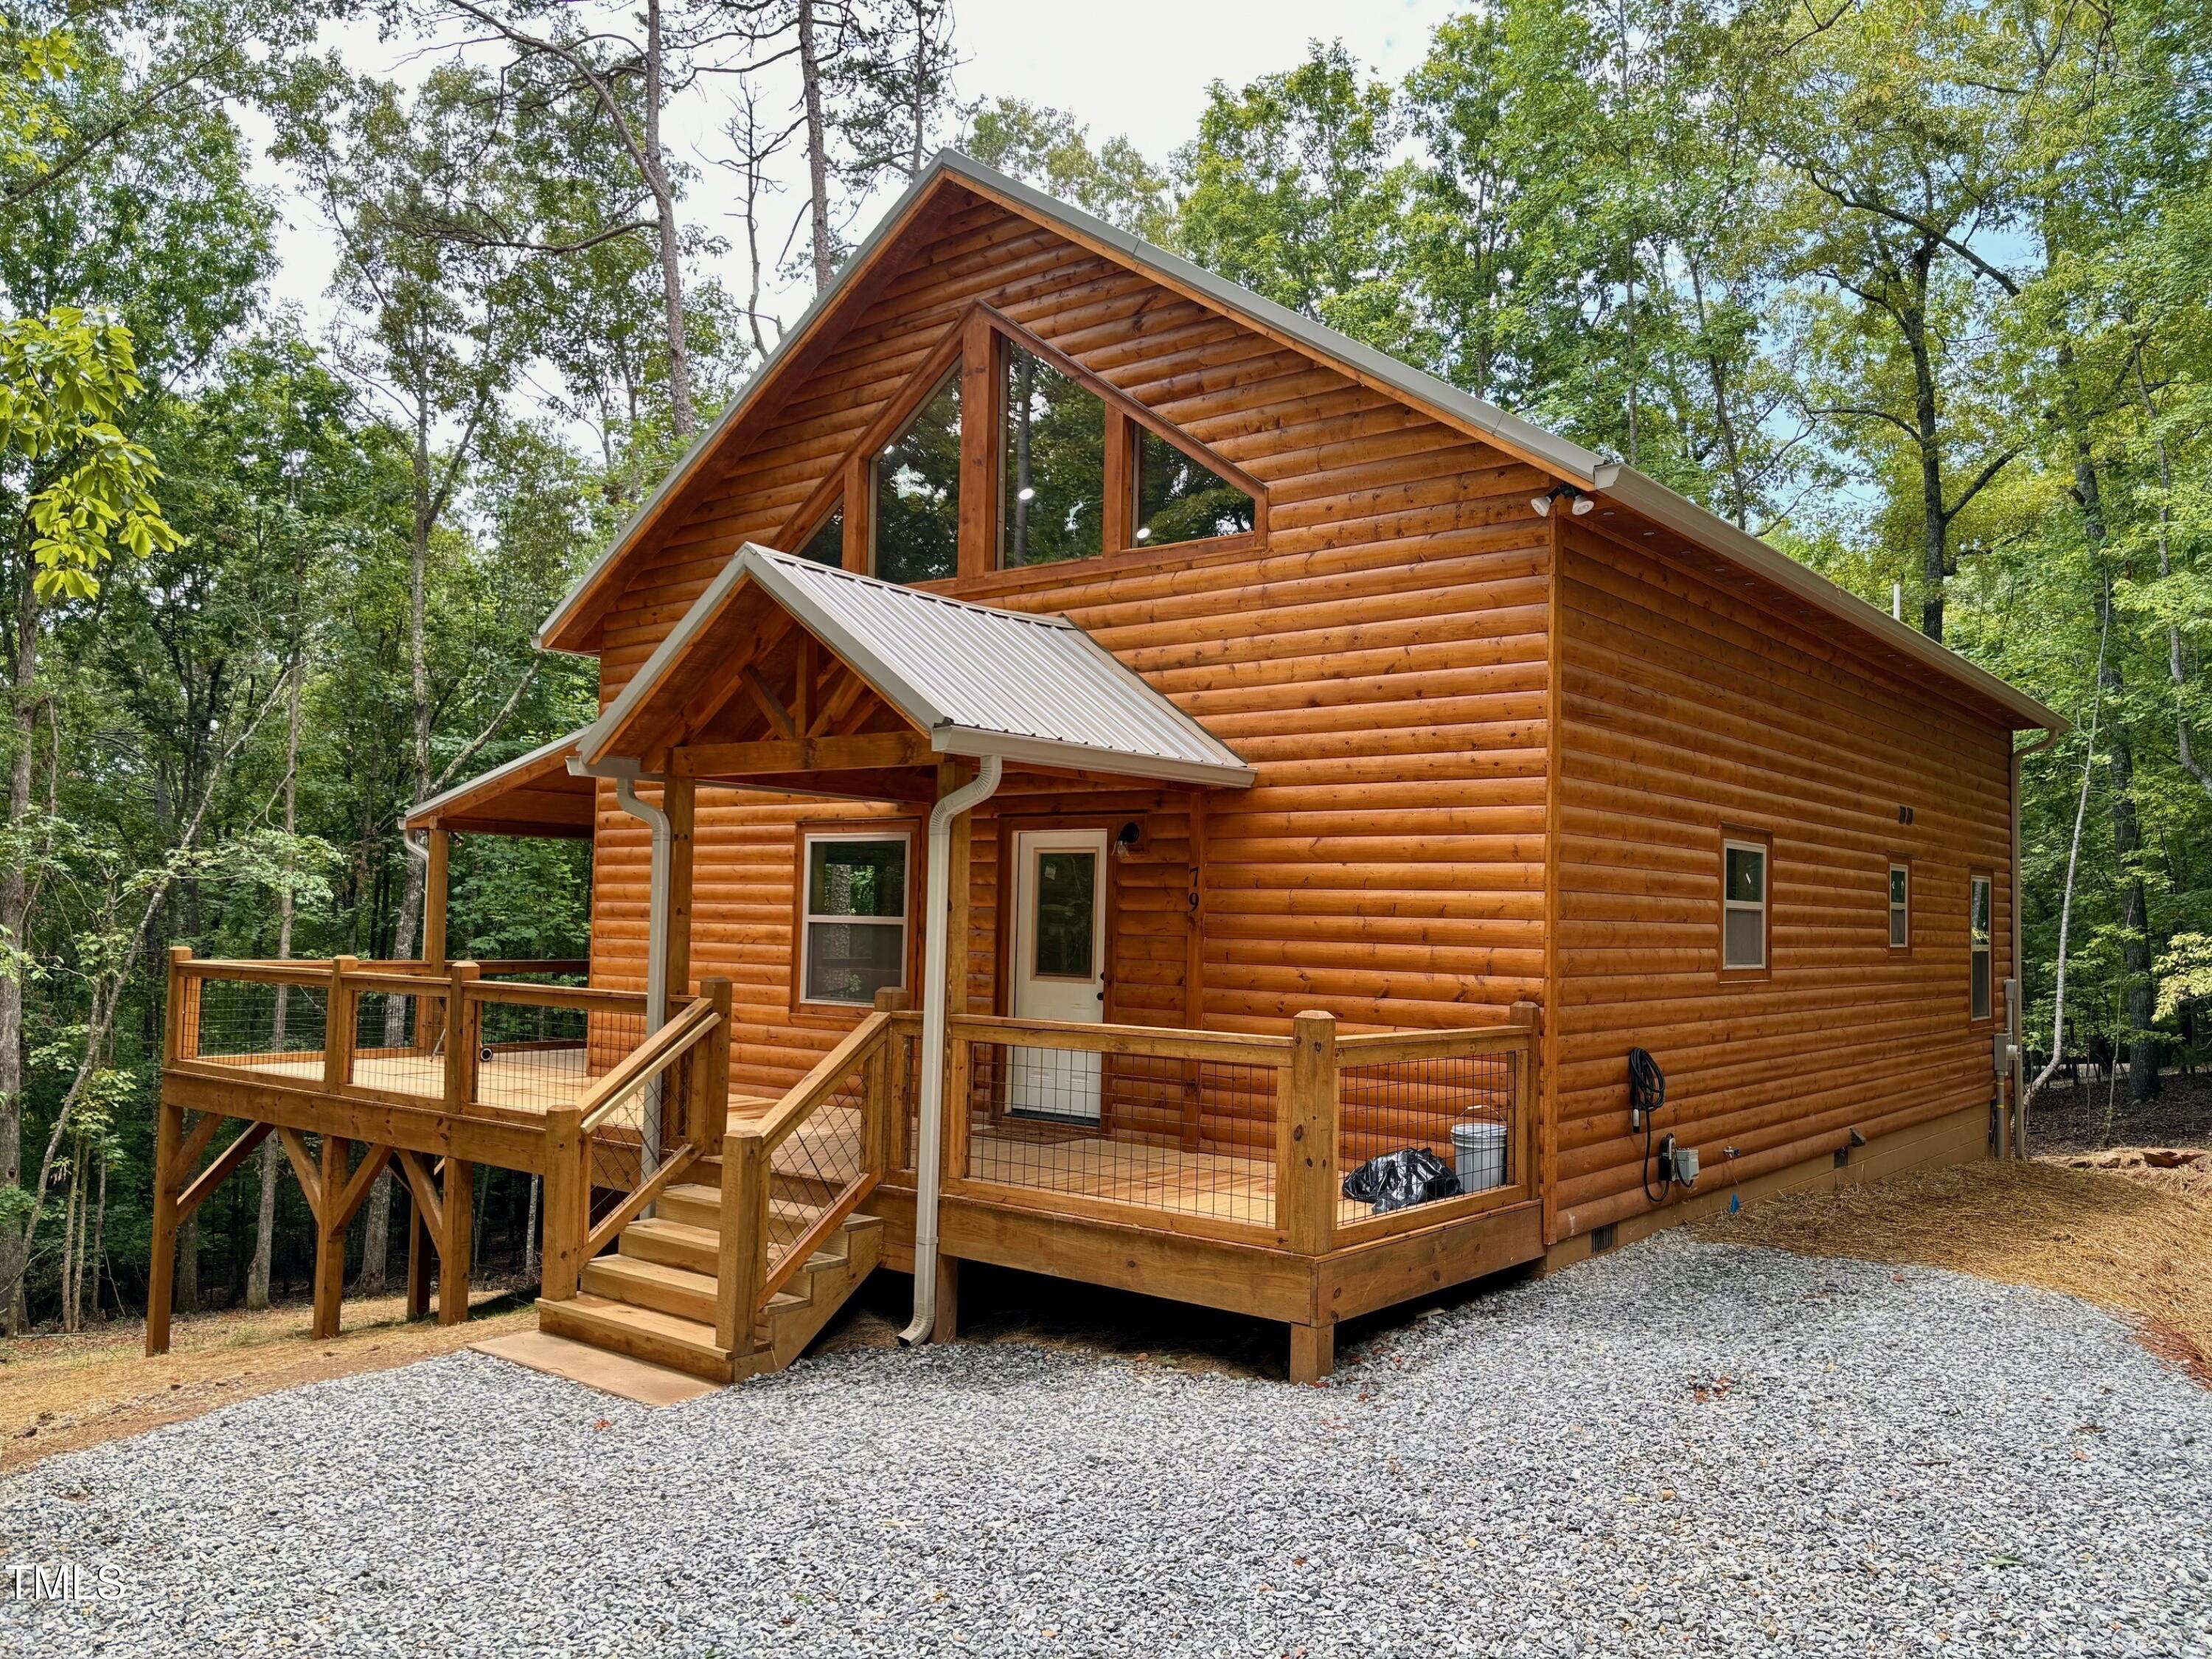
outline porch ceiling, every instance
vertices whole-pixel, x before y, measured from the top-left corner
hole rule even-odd
[[[457,832],[565,838],[588,838],[593,834],[597,783],[592,778],[570,775],[566,763],[581,733],[574,732],[507,762],[423,802],[407,815],[404,826],[410,830],[439,829]]]
[[[1255,774],[1235,753],[1064,617],[1025,616],[876,580],[750,544],[733,556],[627,686],[576,742],[581,765],[634,759],[644,770],[829,793],[881,793],[886,777],[951,756],[1000,756],[1013,764],[1195,785],[1249,787]]]

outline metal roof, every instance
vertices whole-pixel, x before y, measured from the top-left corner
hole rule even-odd
[[[1368,383],[1384,387],[1453,425],[1488,440],[1592,495],[1606,496],[1779,584],[1832,616],[1999,705],[2027,725],[2063,732],[2069,723],[2043,703],[1664,485],[1076,209],[949,148],[925,168],[767,357],[724,415],[670,471],[617,538],[537,631],[541,647],[558,634],[668,501],[693,478],[721,436],[767,395],[781,367],[933,190],[948,177],[1097,246],[1226,313],[1296,344]]]
[[[1230,749],[1065,617],[1031,615],[988,607],[868,578],[748,543],[738,551],[577,744],[583,763],[594,766],[611,757],[623,732],[703,633],[722,617],[746,584],[757,585],[923,733],[938,753],[977,757],[997,754],[1010,762],[1194,784],[1249,787],[1255,772]]]

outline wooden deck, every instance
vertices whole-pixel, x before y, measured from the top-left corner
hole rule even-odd
[[[587,1071],[586,1049],[580,1045],[574,1048],[495,1052],[476,1067],[477,1106],[539,1115],[554,1108],[577,1104],[595,1079]],[[356,1054],[351,1080],[356,1087],[434,1101],[442,1100],[447,1067],[440,1054]],[[269,1054],[218,1059],[201,1056],[207,1063],[228,1065],[250,1074],[319,1085],[324,1075],[325,1059],[319,1051],[285,1055]]]

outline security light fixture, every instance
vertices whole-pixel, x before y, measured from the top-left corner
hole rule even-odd
[[[1563,499],[1568,501],[1570,513],[1575,516],[1585,516],[1594,509],[1595,502],[1593,498],[1566,484],[1559,484],[1542,495],[1531,498],[1531,508],[1540,517],[1548,517],[1552,514],[1553,503]]]

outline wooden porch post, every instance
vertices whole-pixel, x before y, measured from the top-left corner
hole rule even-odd
[[[690,1141],[702,1158],[716,1156],[727,1130],[732,984],[727,977],[714,976],[701,980],[700,994],[712,1002],[720,1018],[714,1030],[699,1048],[691,1091],[691,1122],[688,1125]]]
[[[659,1011],[648,1010],[648,1021],[656,1025],[671,1018],[690,1000],[696,808],[696,783],[689,777],[669,777],[663,786],[662,810],[667,817],[670,831],[669,912],[664,948],[667,1006]]]
[[[588,1182],[584,1164],[580,1107],[573,1104],[551,1109],[546,1113],[542,1200],[541,1297],[550,1301],[570,1300],[577,1292],[588,1212]]]
[[[426,878],[422,957],[426,966],[434,969],[442,967],[446,959],[449,890],[450,832],[435,826],[427,832]]]
[[[1335,1019],[1326,1012],[1306,1012],[1294,1018],[1287,1096],[1279,1116],[1276,1226],[1289,1249],[1308,1256],[1320,1256],[1332,1249],[1340,1187],[1338,1171],[1338,1087]],[[1317,1308],[1313,1322],[1292,1324],[1290,1367],[1292,1382],[1314,1383],[1334,1370],[1334,1323]]]
[[[948,848],[948,908],[945,918],[927,918],[927,926],[944,925],[948,948],[946,983],[926,988],[926,994],[943,996],[948,1020],[958,1020],[969,1012],[968,986],[970,969],[971,866],[974,811],[961,813],[951,825]],[[967,1176],[972,1056],[969,1044],[956,1033],[949,1033],[946,1046],[946,1073],[944,1103],[942,1180],[955,1181]],[[938,796],[941,799],[965,785],[972,775],[971,764],[949,756],[939,763]]]

